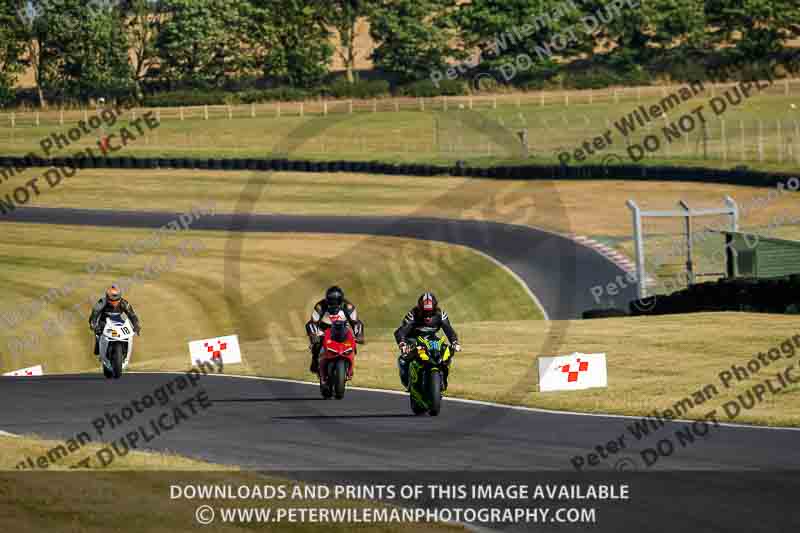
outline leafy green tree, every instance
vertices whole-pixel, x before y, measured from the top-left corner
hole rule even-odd
[[[157,40],[163,19],[161,0],[126,0],[121,3],[121,8],[124,14],[131,50],[131,60],[132,74],[138,99],[143,97],[142,82],[152,68],[158,64],[157,47]]]
[[[714,33],[716,43],[734,45],[732,52],[737,62],[761,62],[778,59],[779,55],[786,50],[788,41],[800,37],[800,8],[796,0],[706,0],[706,9],[710,30]]]
[[[376,45],[372,58],[377,67],[397,75],[404,80],[416,80],[429,77],[431,72],[445,68],[448,59],[461,56],[457,47],[455,20],[450,17],[451,11],[456,8],[457,0],[383,0],[375,9],[370,20],[370,33]]]
[[[516,62],[526,74],[538,68],[551,68],[558,59],[568,58],[587,48],[586,33],[580,23],[581,11],[572,9],[573,4],[548,0],[474,0],[460,5],[453,15],[453,19],[460,29],[465,49],[475,54],[475,65],[481,70],[502,69],[511,62]]]
[[[379,0],[323,0],[326,16],[326,21],[338,31],[339,43],[338,54],[342,60],[345,69],[347,81],[352,84],[355,80],[354,70],[357,57],[356,42],[357,24],[360,19],[370,17],[379,4]]]
[[[208,87],[220,87],[229,75],[238,75],[246,64],[241,31],[243,26],[240,8],[241,3],[234,0],[165,0],[162,5],[164,16],[154,45],[160,62],[162,78],[188,85],[198,85]]]
[[[26,52],[35,75],[41,106],[46,107],[45,92],[59,97],[85,100],[97,96],[125,94],[130,88],[131,82],[127,36],[120,10],[109,4],[87,4],[80,0],[29,0],[22,4],[20,12],[26,37]]]
[[[328,73],[334,49],[330,41],[331,33],[326,24],[326,11],[327,7],[324,3],[305,0],[249,0],[247,31],[245,36],[251,56],[255,61],[255,67],[261,72],[263,77],[279,83],[300,87],[311,87],[319,84]]]
[[[24,54],[26,42],[24,28],[17,13],[18,6],[14,0],[0,0],[0,108],[13,100],[13,88],[19,75],[23,72],[25,67]]]

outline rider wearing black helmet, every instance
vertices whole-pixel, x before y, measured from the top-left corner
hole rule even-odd
[[[416,306],[406,314],[401,325],[394,334],[401,352],[398,361],[400,377],[403,386],[408,390],[408,365],[410,361],[410,348],[408,344],[408,339],[435,334],[441,329],[445,334],[455,353],[461,351],[457,335],[450,322],[447,313],[439,307],[438,301],[433,293],[425,292],[419,298]],[[448,372],[444,373],[443,386],[446,390]],[[451,358],[447,367],[449,369]]]
[[[332,324],[332,318],[337,316],[347,321],[352,329],[357,343],[362,344],[364,340],[364,325],[358,318],[356,307],[352,303],[345,299],[343,290],[337,286],[332,286],[326,291],[325,298],[316,303],[312,312],[311,318],[306,325],[306,329],[310,342],[311,360],[310,371],[316,374],[318,370],[319,354],[324,333]]]

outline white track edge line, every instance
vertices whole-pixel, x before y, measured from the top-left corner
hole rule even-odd
[[[515,273],[510,267],[488,254],[480,250],[473,248],[469,248],[469,250],[474,252],[487,259],[507,273],[519,283],[543,314],[544,320],[548,321],[550,320],[549,315],[544,307],[536,295],[520,276]]]
[[[558,415],[565,415],[634,420],[640,420],[644,418],[653,418],[650,414],[640,416],[600,413],[592,413],[555,410],[523,406],[503,404],[485,401],[444,396],[443,400],[459,403],[463,403],[519,411]],[[319,386],[317,382],[302,381],[285,378],[279,378],[230,374],[207,374],[207,376],[226,377],[241,379],[248,379],[281,382],[313,386]],[[800,427],[772,426],[759,426],[755,425],[725,422],[718,422],[717,425],[726,427],[757,430],[800,431]],[[349,389],[360,391],[373,392],[406,396],[408,392],[384,389],[350,386]],[[183,372],[169,371],[141,371],[137,372],[127,372],[131,374],[183,374]],[[674,419],[664,419],[665,422],[693,423],[698,420]]]

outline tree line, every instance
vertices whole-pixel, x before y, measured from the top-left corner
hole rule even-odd
[[[149,91],[183,89],[223,89],[231,86],[313,88],[330,80],[332,60],[337,56],[344,68],[344,83],[358,84],[357,62],[366,53],[356,45],[357,23],[366,19],[374,46],[369,58],[381,76],[395,84],[414,82],[459,65],[459,79],[471,79],[481,72],[493,73],[500,83],[506,82],[496,74],[509,59],[523,55],[533,59],[534,65],[512,81],[520,87],[534,87],[587,69],[602,73],[608,83],[645,81],[661,71],[674,78],[706,78],[702,71],[733,63],[761,67],[778,62],[792,69],[798,64],[797,50],[789,47],[791,40],[800,37],[800,11],[795,0],[470,0],[179,0],[0,0],[0,105],[13,100],[15,83],[25,71],[33,72],[37,103],[44,107],[51,101],[85,101],[101,96],[142,98]],[[542,55],[542,47],[557,42],[556,54]]]

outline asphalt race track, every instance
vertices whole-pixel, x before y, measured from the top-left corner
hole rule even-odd
[[[536,296],[550,319],[580,318],[583,311],[599,307],[590,291],[596,285],[604,286],[626,273],[602,255],[565,237],[525,226],[480,221],[390,217],[358,217],[267,215],[216,215],[199,218],[192,223],[191,229],[278,232],[356,234],[402,237],[438,241],[467,246],[490,256],[513,271]],[[178,213],[137,212],[54,208],[20,208],[5,216],[8,221],[79,225],[157,228],[178,218]],[[636,287],[628,283],[625,288],[620,288],[616,306],[626,308],[628,302],[636,297]]]
[[[454,483],[458,482],[607,483],[615,480],[631,484],[631,502],[601,502],[595,531],[795,531],[799,516],[797,507],[800,431],[741,427],[713,427],[701,438],[647,468],[638,454],[644,448],[655,447],[658,440],[670,436],[684,424],[672,423],[637,442],[628,430],[631,419],[527,411],[445,400],[440,417],[411,416],[406,395],[348,389],[343,401],[321,400],[317,386],[278,381],[210,375],[174,397],[171,404],[146,409],[112,431],[106,431],[102,439],[112,443],[126,433],[134,432],[202,388],[212,405],[148,442],[147,448],[174,452],[302,480],[335,483]],[[118,381],[107,381],[99,374],[0,379],[1,429],[68,439],[83,431],[98,440],[93,422],[109,413],[117,413],[177,377],[169,374],[128,374]],[[577,474],[570,463],[573,456],[586,453],[625,434],[628,447],[597,466]],[[613,471],[624,457],[628,462],[627,477]],[[562,524],[560,528],[536,527],[541,531],[575,531]],[[501,528],[516,531],[530,530],[524,523]],[[75,464],[89,454],[78,449],[73,455]],[[756,515],[762,528],[752,527]]]
[[[175,392],[166,403],[142,410],[112,430],[107,426],[100,437],[93,422],[114,415],[174,381],[180,374],[132,373],[115,382],[97,374],[48,376],[29,378],[0,378],[0,430],[18,434],[34,434],[67,440],[84,431],[95,441],[113,442],[146,428],[179,405],[188,414],[187,399],[202,389],[211,404],[148,441],[142,448],[169,451],[207,460],[309,480],[368,482],[432,479],[444,484],[474,474],[472,481],[499,479],[608,482],[622,475],[632,484],[635,501],[608,509],[594,531],[797,531],[799,515],[797,508],[800,430],[705,425],[694,440],[679,445],[675,431],[690,431],[690,424],[672,421],[637,440],[629,429],[635,420],[626,417],[596,416],[518,409],[446,399],[440,417],[412,416],[406,394],[349,389],[343,401],[321,400],[317,385],[220,375],[202,377],[195,387]],[[246,218],[218,215],[199,219],[192,227],[199,229],[287,232],[354,233],[422,238],[466,245],[486,253],[509,267],[534,291],[551,318],[572,318],[591,306],[590,286],[611,280],[622,272],[604,257],[567,239],[533,229],[492,223],[389,218],[258,216]],[[19,209],[11,218],[16,221],[113,226],[157,227],[175,218],[175,214],[49,209]],[[623,437],[625,446],[593,466],[576,471],[571,461]],[[674,442],[674,451],[648,467],[640,452],[664,439]],[[84,460],[88,453],[77,450],[65,462]],[[540,531],[573,531],[564,527],[536,527]],[[531,530],[520,525],[505,530]]]

